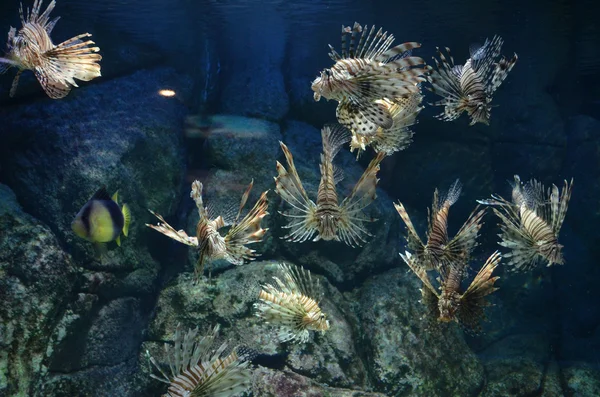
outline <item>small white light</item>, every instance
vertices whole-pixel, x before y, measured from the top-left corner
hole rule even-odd
[[[176,94],[174,90],[168,89],[162,89],[158,91],[159,95],[166,97],[172,97]]]

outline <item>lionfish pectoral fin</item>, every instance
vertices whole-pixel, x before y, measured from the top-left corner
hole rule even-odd
[[[11,98],[15,96],[19,81],[21,75],[23,71],[24,70],[19,70],[15,76],[12,84],[11,87],[9,95]]]
[[[464,265],[465,261],[464,259],[469,257],[470,253],[476,245],[479,231],[482,225],[482,220],[487,210],[476,207],[454,237],[446,246],[444,249],[445,263],[454,266],[458,264],[460,266]]]
[[[361,136],[370,136],[375,134],[379,126],[364,115],[357,104],[345,99],[338,104],[336,111],[336,115],[339,122],[341,124],[348,128],[354,134]]]
[[[267,191],[265,191],[247,215],[237,224],[233,225],[225,237],[225,250],[229,262],[236,264],[243,264],[245,260],[253,260],[257,255],[254,250],[250,249],[245,245],[262,241],[262,239],[267,230],[261,227],[261,220],[268,214],[267,210],[268,206]]]

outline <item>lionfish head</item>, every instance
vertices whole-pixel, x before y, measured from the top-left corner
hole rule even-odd
[[[330,85],[331,73],[330,69],[324,69],[316,79],[312,82],[311,87],[314,92],[314,97],[315,101],[319,101],[323,95],[326,99],[329,98],[330,89]]]
[[[482,123],[489,126],[489,122],[491,111],[491,106],[486,103],[478,103],[472,108],[471,115],[472,120],[470,124],[471,125],[478,123]]]
[[[306,314],[308,327],[306,327],[316,331],[327,331],[330,326],[329,322],[327,319],[325,314],[319,310],[315,310]]]
[[[319,232],[321,239],[326,241],[335,240],[339,240],[337,235],[338,223],[338,217],[333,214],[329,213],[322,213],[317,215],[319,226]]]

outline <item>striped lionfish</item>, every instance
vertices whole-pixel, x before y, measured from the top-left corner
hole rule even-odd
[[[195,267],[195,275],[198,280],[203,273],[205,262],[217,259],[224,259],[235,265],[242,265],[245,260],[254,260],[257,254],[245,245],[261,241],[267,229],[262,229],[260,223],[268,211],[267,191],[263,192],[259,199],[251,210],[240,220],[241,213],[246,203],[253,185],[253,180],[243,195],[237,215],[232,220],[228,215],[212,214],[212,207],[205,207],[202,197],[203,185],[198,181],[194,181],[192,185],[191,196],[195,202],[199,212],[199,219],[196,229],[196,237],[189,237],[184,230],[175,231],[159,214],[149,211],[161,221],[156,225],[147,224],[145,225],[181,243],[199,248],[199,258]],[[227,235],[223,236],[219,233],[219,229],[230,225]]]
[[[0,74],[4,73],[11,67],[16,67],[18,71],[14,79],[10,93],[11,98],[15,95],[20,76],[24,70],[32,70],[45,92],[50,98],[57,99],[65,97],[70,91],[72,86],[78,87],[74,78],[84,81],[89,81],[101,75],[99,62],[102,58],[98,53],[99,47],[90,47],[95,44],[92,40],[81,41],[92,34],[86,33],[76,36],[57,45],[53,44],[50,35],[59,17],[50,20],[49,15],[55,6],[56,1],[52,0],[44,12],[40,14],[42,0],[34,0],[33,8],[24,15],[22,3],[19,10],[22,26],[18,33],[15,28],[11,27],[8,34],[7,48],[5,57],[0,59]]]
[[[445,271],[449,267],[461,266],[468,261],[470,254],[476,245],[476,240],[482,224],[482,219],[485,213],[485,209],[474,209],[460,229],[451,240],[448,235],[448,216],[450,207],[458,200],[462,187],[458,178],[451,186],[446,194],[440,195],[437,188],[434,192],[432,207],[429,211],[427,243],[423,243],[416,230],[402,203],[393,204],[406,225],[407,231],[407,247],[413,254],[413,262],[427,270],[437,269],[439,271]]]
[[[170,376],[166,373],[154,358],[146,350],[146,355],[155,368],[159,371],[160,376],[150,374],[151,377],[169,385],[167,393],[163,397],[187,397],[191,396],[204,397],[229,397],[248,390],[251,380],[251,371],[246,357],[239,357],[236,349],[227,355],[223,354],[227,347],[226,343],[221,344],[215,351],[213,347],[220,326],[215,326],[209,334],[196,341],[199,328],[191,329],[186,333],[182,333],[180,324],[178,324],[176,331],[173,345],[165,343],[164,348],[170,372]]]
[[[378,127],[374,135],[367,135],[352,133],[350,148],[351,152],[357,149],[357,158],[365,150],[367,146],[372,146],[376,153],[383,152],[389,156],[398,151],[406,149],[412,142],[412,136],[415,134],[408,128],[417,123],[416,117],[423,108],[421,105],[422,97],[421,93],[415,93],[392,101],[386,98],[378,102],[388,109],[393,121],[392,127],[388,129]]]
[[[327,241],[331,240],[342,241],[348,245],[353,247],[362,245],[365,241],[365,237],[371,235],[365,228],[363,223],[370,220],[362,211],[376,199],[377,174],[381,160],[385,157],[385,153],[379,153],[370,163],[348,197],[339,204],[336,183],[341,180],[341,172],[333,166],[333,159],[341,147],[349,138],[345,130],[339,126],[332,129],[327,126],[321,130],[323,149],[320,166],[321,176],[316,203],[309,199],[296,170],[292,155],[285,144],[280,143],[288,165],[288,170],[282,164],[277,162],[276,192],[292,207],[291,213],[279,213],[291,219],[286,228],[292,231],[282,238],[289,241],[298,242],[304,242],[317,234],[313,241],[322,239]]]
[[[394,36],[379,29],[376,33],[374,25],[369,31],[366,25],[364,29],[356,21],[353,27],[342,27],[342,46],[341,55],[335,51],[331,45],[329,56],[336,63],[329,69],[324,69],[312,83],[311,87],[314,92],[314,100],[319,101],[321,97],[338,101],[336,113],[339,122],[358,135],[374,135],[378,128],[391,129],[395,122],[389,108],[383,101],[394,101],[412,94],[420,93],[419,83],[426,81],[424,75],[429,71],[422,58],[411,56],[411,50],[420,47],[420,43],[408,42],[390,48],[394,40]],[[350,36],[349,48],[347,42],[348,36]]]
[[[486,40],[482,47],[472,46],[470,50],[470,58],[462,65],[455,65],[449,50],[446,46],[447,57],[437,48],[440,61],[434,58],[437,69],[432,72],[429,79],[432,86],[429,90],[445,98],[431,105],[444,106],[444,113],[435,117],[444,121],[451,121],[457,119],[465,110],[471,118],[470,126],[478,123],[489,124],[492,96],[499,87],[514,66],[518,58],[516,53],[510,61],[503,57],[497,62],[503,42],[501,36],[494,36],[491,41]]]
[[[507,263],[513,271],[529,270],[546,260],[548,266],[565,263],[562,252],[562,246],[558,241],[558,236],[565,217],[572,191],[573,180],[568,184],[566,179],[561,193],[556,185],[546,191],[542,184],[534,179],[523,185],[519,176],[515,174],[512,192],[512,203],[494,194],[491,200],[477,200],[482,204],[495,206],[494,211],[501,221],[501,240],[500,245],[510,249],[504,256],[511,259]]]
[[[282,342],[293,341],[304,343],[308,341],[310,331],[327,331],[330,326],[325,314],[321,310],[316,299],[317,285],[310,272],[302,268],[283,264],[278,265],[284,276],[282,280],[277,277],[273,277],[278,287],[268,284],[263,285],[259,295],[260,302],[256,303],[257,315],[261,317],[267,322],[279,327],[278,337]]]
[[[491,305],[486,300],[486,296],[497,290],[494,284],[499,277],[492,277],[492,273],[498,265],[501,257],[497,250],[487,260],[484,265],[479,271],[467,289],[462,293],[461,282],[466,272],[468,261],[462,261],[459,266],[452,267],[445,270],[440,270],[440,283],[439,292],[434,287],[427,274],[426,269],[417,262],[411,253],[400,254],[404,261],[420,279],[424,286],[421,290],[422,300],[432,314],[441,322],[455,321],[468,329],[476,332],[480,330],[480,323],[484,317],[484,307]]]

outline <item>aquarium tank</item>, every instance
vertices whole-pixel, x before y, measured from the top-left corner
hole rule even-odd
[[[600,231],[600,35],[597,0],[485,1],[277,0],[3,0],[0,9],[0,83],[0,397],[184,397],[587,397],[600,396]]]

